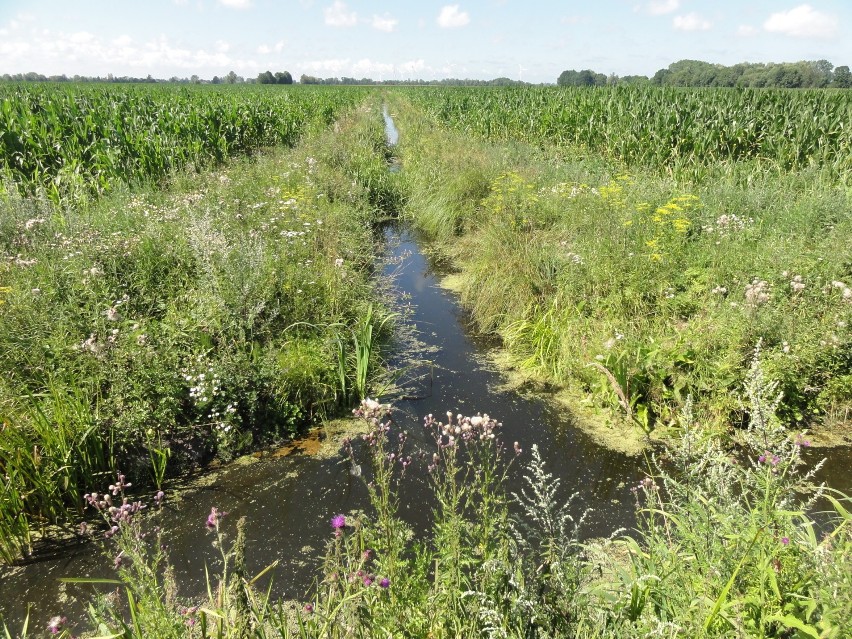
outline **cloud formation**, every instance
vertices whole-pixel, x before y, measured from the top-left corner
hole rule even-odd
[[[252,7],[252,0],[219,0],[219,3],[223,5],[231,8],[240,9],[246,9]]]
[[[802,4],[788,11],[771,14],[763,26],[766,31],[801,38],[830,38],[837,34],[837,18],[816,10],[808,4]]]
[[[673,20],[673,27],[677,30],[690,32],[693,31],[702,31],[712,29],[712,23],[696,13],[691,13],[685,15],[675,16]]]
[[[373,28],[380,31],[389,32],[393,32],[395,29],[399,21],[388,14],[381,15],[383,16],[374,15],[371,23]]]
[[[356,25],[358,20],[356,11],[350,11],[347,5],[340,0],[336,0],[332,5],[322,10],[325,17],[325,24],[334,27],[351,27]]]
[[[671,13],[680,8],[681,0],[653,0],[644,7],[646,12],[652,15],[663,15]]]
[[[459,5],[447,5],[442,8],[437,19],[438,25],[443,28],[457,28],[465,26],[470,22],[469,14],[465,11],[461,11]]]

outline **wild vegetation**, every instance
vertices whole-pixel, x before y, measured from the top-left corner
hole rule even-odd
[[[53,160],[52,134],[77,107],[73,91],[56,93],[55,127],[32,110],[26,122],[40,140],[26,160],[42,170],[18,172],[8,151],[0,209],[0,411],[0,552],[8,562],[29,551],[38,531],[83,520],[116,566],[116,579],[99,581],[113,592],[93,600],[86,622],[57,612],[45,631],[62,637],[87,631],[110,637],[457,637],[846,637],[852,609],[850,499],[814,484],[801,454],[812,442],[798,427],[826,423],[847,437],[852,400],[852,275],[848,98],[839,93],[527,90],[404,90],[385,94],[401,130],[401,174],[389,173],[377,98],[362,91],[289,94],[278,88],[232,98],[291,105],[318,100],[298,116],[269,112],[294,125],[258,133],[265,112],[233,108],[228,122],[236,137],[255,130],[247,144],[204,152],[204,118],[174,132],[176,164],[165,145],[146,162],[128,160],[144,141],[114,151],[69,134],[69,162]],[[380,360],[375,345],[388,334],[394,309],[384,307],[371,279],[378,221],[397,208],[432,241],[433,251],[457,271],[461,295],[480,328],[501,336],[515,366],[649,432],[664,423],[676,437],[647,457],[647,477],[634,488],[638,528],[589,541],[567,493],[530,443],[501,443],[497,415],[425,416],[428,449],[413,449],[388,407],[368,398]],[[248,521],[235,524],[213,503],[205,524],[222,560],[207,570],[207,596],[183,597],[168,564],[168,532],[157,528],[156,506],[168,498],[167,476],[292,433],[315,419],[350,408],[357,399],[368,433],[343,447],[366,483],[371,509],[332,517],[324,566],[308,601],[275,602],[264,588],[273,567],[253,576],[245,568]],[[416,536],[402,515],[402,477],[415,473],[433,489],[431,528]],[[177,93],[198,104],[238,93]],[[110,140],[120,121],[105,119],[101,135]],[[509,467],[525,466],[522,485],[511,482]],[[166,108],[140,91],[132,101]],[[7,97],[2,109],[25,114]],[[257,149],[297,141],[295,148]],[[144,491],[155,495],[144,512]]]
[[[752,348],[762,338],[767,368],[785,391],[780,410],[787,423],[828,424],[848,438],[852,395],[852,259],[849,179],[851,158],[846,127],[821,126],[819,117],[805,117],[827,94],[768,92],[759,95],[665,90],[577,91],[411,91],[393,102],[404,131],[401,147],[407,198],[406,211],[415,225],[437,241],[445,257],[459,270],[461,298],[482,330],[499,334],[518,368],[592,397],[650,431],[656,424],[675,424],[686,396],[692,396],[701,415],[720,423],[738,425],[748,420],[736,398]],[[823,115],[826,122],[850,109],[850,98],[836,95]],[[738,146],[746,130],[760,143]]]
[[[250,446],[286,436],[366,395],[377,355],[375,345],[387,331],[386,316],[370,281],[376,239],[372,231],[390,194],[381,117],[377,112],[360,112],[338,120],[337,131],[314,132],[297,148],[237,161],[211,172],[169,174],[170,186],[122,189],[91,204],[60,207],[45,199],[19,195],[13,184],[0,202],[1,301],[0,310],[0,416],[0,556],[8,562],[31,550],[34,533],[51,524],[69,524],[83,508],[81,497],[95,478],[119,468],[135,483],[161,484],[163,476],[184,472],[216,457],[226,459]]]
[[[776,386],[765,379],[756,356],[746,386],[753,420],[743,432],[741,456],[734,456],[717,437],[696,424],[686,405],[683,420],[684,436],[664,461],[651,457],[649,476],[633,488],[640,525],[634,535],[580,542],[585,517],[573,518],[561,483],[547,471],[535,445],[528,456],[516,442],[508,451],[500,442],[500,424],[489,415],[425,417],[424,428],[435,444],[421,455],[407,447],[407,432],[397,428],[384,405],[365,399],[357,413],[371,424],[361,440],[345,442],[345,452],[363,467],[372,506],[371,513],[331,517],[324,567],[310,599],[300,602],[273,601],[262,586],[274,564],[254,576],[245,570],[247,520],[232,524],[215,505],[205,521],[221,559],[207,570],[208,596],[193,600],[180,597],[162,547],[164,533],[146,539],[146,530],[157,521],[142,522],[132,506],[110,514],[110,493],[87,494],[90,505],[103,514],[117,571],[116,580],[68,580],[120,590],[97,598],[89,610],[90,624],[100,635],[140,639],[144,637],[520,637],[847,637],[852,604],[852,583],[847,568],[852,550],[849,502],[811,486],[812,469],[802,469],[801,449],[809,444],[801,435],[791,436],[774,415]],[[426,536],[415,536],[401,517],[401,476],[425,472],[434,495],[433,522]],[[67,637],[83,624],[58,614],[50,621],[50,631]],[[819,526],[808,513],[821,495],[832,510]],[[522,486],[507,482],[509,465],[521,462],[528,468]],[[124,496],[122,478],[112,485],[113,495]]]

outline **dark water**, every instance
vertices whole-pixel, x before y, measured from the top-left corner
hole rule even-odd
[[[411,446],[428,448],[430,442],[422,431],[422,417],[429,413],[487,413],[503,423],[501,438],[510,445],[517,440],[526,452],[537,443],[550,471],[562,481],[563,498],[576,491],[580,497],[572,504],[577,517],[588,507],[592,510],[581,533],[583,537],[603,536],[633,524],[633,503],[630,487],[639,481],[645,462],[604,449],[574,427],[571,415],[554,409],[539,399],[500,390],[501,376],[487,365],[492,342],[473,333],[453,295],[438,286],[434,271],[413,238],[406,230],[387,228],[388,261],[383,274],[392,279],[397,309],[405,314],[406,332],[415,336],[416,345],[390,362],[402,370],[393,419],[411,434]],[[168,556],[176,572],[182,596],[200,596],[206,592],[205,563],[215,572],[217,555],[204,524],[212,505],[229,513],[223,526],[227,531],[241,515],[249,519],[247,560],[252,573],[278,560],[273,579],[273,597],[303,599],[312,586],[323,547],[330,536],[330,517],[368,507],[364,482],[352,475],[349,462],[340,455],[328,457],[297,453],[287,456],[261,458],[250,464],[234,464],[209,477],[206,485],[190,489],[156,515],[157,523],[167,531]],[[0,581],[0,611],[15,631],[31,606],[31,626],[41,630],[52,615],[66,615],[86,628],[82,610],[94,587],[61,584],[60,577],[111,577],[111,564],[97,542],[60,548],[20,568],[4,569]],[[429,513],[424,470],[414,467],[403,488],[402,515],[419,529],[426,524]],[[841,490],[850,490],[850,450],[834,450],[818,478]],[[519,488],[520,464],[516,464],[509,481]]]

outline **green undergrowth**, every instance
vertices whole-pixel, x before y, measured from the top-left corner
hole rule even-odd
[[[68,618],[57,608],[48,629],[64,638],[88,631],[100,637],[145,638],[262,638],[497,637],[508,638],[773,637],[841,639],[849,636],[848,620],[852,610],[852,581],[848,569],[852,547],[850,498],[812,485],[814,468],[805,468],[800,451],[810,443],[800,434],[791,435],[777,418],[777,384],[768,380],[756,356],[745,377],[751,417],[741,436],[741,456],[733,457],[725,440],[696,421],[687,402],[679,420],[684,436],[663,455],[647,457],[647,475],[634,489],[638,525],[634,531],[614,530],[608,538],[581,542],[586,518],[580,493],[569,494],[546,467],[537,448],[501,445],[499,423],[489,415],[426,417],[424,438],[414,447],[387,407],[366,399],[357,413],[365,422],[365,434],[344,442],[344,454],[362,470],[371,505],[367,512],[335,514],[331,519],[322,569],[306,601],[275,601],[269,594],[275,563],[255,574],[245,568],[252,523],[244,518],[232,523],[214,504],[205,525],[220,558],[205,569],[207,592],[193,599],[183,596],[164,550],[169,535],[156,527],[156,517],[110,514],[104,494],[89,499],[110,527],[104,549],[117,568],[114,579],[65,579],[96,589],[86,619]],[[429,529],[416,535],[401,516],[408,507],[399,482],[412,472],[425,479],[433,495]],[[816,520],[813,513],[817,502],[829,508]],[[508,472],[513,465],[523,465],[523,476]]]
[[[433,249],[457,270],[456,280],[462,301],[481,330],[500,335],[517,371],[588,397],[589,410],[607,409],[614,421],[628,421],[647,434],[661,425],[673,425],[687,395],[694,397],[696,413],[711,423],[736,426],[747,421],[739,392],[752,348],[761,340],[767,369],[780,382],[783,396],[779,410],[787,423],[823,427],[848,442],[852,402],[852,256],[852,192],[824,179],[817,169],[779,175],[729,167],[717,177],[696,184],[616,165],[586,150],[517,141],[490,143],[465,132],[443,128],[400,94],[389,97],[400,131],[407,218],[433,241]]]
[[[393,177],[388,174],[382,119],[376,103],[366,103],[326,129],[312,132],[293,150],[273,150],[251,159],[240,159],[209,173],[174,174],[167,189],[148,188],[117,193],[86,206],[58,208],[48,202],[19,196],[13,188],[0,202],[0,372],[0,557],[9,561],[31,549],[34,533],[76,517],[83,506],[80,496],[105,474],[120,468],[134,483],[161,484],[164,478],[292,434],[309,424],[343,410],[368,393],[379,363],[378,344],[389,335],[391,312],[383,306],[371,279],[377,242],[376,227],[395,197]]]

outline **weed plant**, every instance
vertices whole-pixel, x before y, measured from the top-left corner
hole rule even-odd
[[[778,384],[769,381],[756,358],[745,383],[750,421],[737,448],[695,422],[688,401],[680,423],[684,434],[677,445],[648,457],[648,476],[634,488],[639,525],[634,532],[614,531],[609,539],[580,541],[584,516],[572,518],[574,494],[564,501],[559,480],[548,473],[534,445],[522,485],[515,487],[506,470],[525,455],[517,442],[508,450],[499,442],[499,423],[488,415],[425,417],[429,448],[411,451],[409,438],[388,417],[389,407],[367,398],[356,413],[371,424],[363,438],[344,443],[344,452],[361,470],[371,498],[372,512],[331,518],[324,565],[311,598],[306,603],[274,602],[258,585],[263,574],[249,577],[243,568],[245,521],[238,522],[235,543],[226,544],[224,514],[214,507],[206,522],[222,558],[208,573],[208,594],[199,601],[181,601],[157,543],[145,542],[134,503],[110,510],[106,495],[87,495],[107,516],[114,547],[120,592],[100,599],[90,609],[91,622],[101,635],[125,637],[169,636],[180,637],[651,637],[847,637],[852,603],[850,498],[812,484],[814,468],[804,469],[800,451],[810,444],[803,433],[791,436],[777,418]],[[434,497],[430,529],[418,536],[400,517],[400,477],[411,472],[427,475]],[[831,508],[815,521],[818,504]]]
[[[121,466],[133,481],[161,485],[165,477],[187,471],[216,457],[227,460],[248,448],[288,436],[321,417],[347,409],[370,390],[380,358],[379,343],[388,336],[391,318],[371,280],[376,241],[374,227],[385,214],[375,206],[391,199],[394,185],[387,176],[382,120],[376,105],[367,105],[326,130],[316,131],[298,147],[238,161],[212,173],[174,175],[171,189],[123,191],[87,206],[64,208],[10,191],[0,199],[0,274],[4,288],[0,313],[0,478],[0,558],[11,561],[32,548],[33,534],[77,517],[83,505],[79,496],[100,474]]]
[[[481,330],[501,335],[515,367],[530,376],[571,388],[647,431],[661,424],[674,425],[687,395],[694,397],[696,412],[720,425],[743,425],[747,420],[737,399],[754,343],[762,339],[765,366],[784,392],[779,410],[787,424],[824,425],[847,437],[852,398],[852,280],[849,235],[852,230],[849,191],[822,177],[815,167],[792,172],[755,171],[753,164],[726,165],[724,173],[702,181],[661,176],[656,170],[624,166],[581,148],[532,143],[509,136],[498,143],[477,140],[469,131],[446,128],[430,117],[441,100],[391,93],[402,132],[400,155],[405,166],[406,216],[437,243],[438,249],[459,273],[461,299]],[[475,118],[476,100],[465,118]]]

